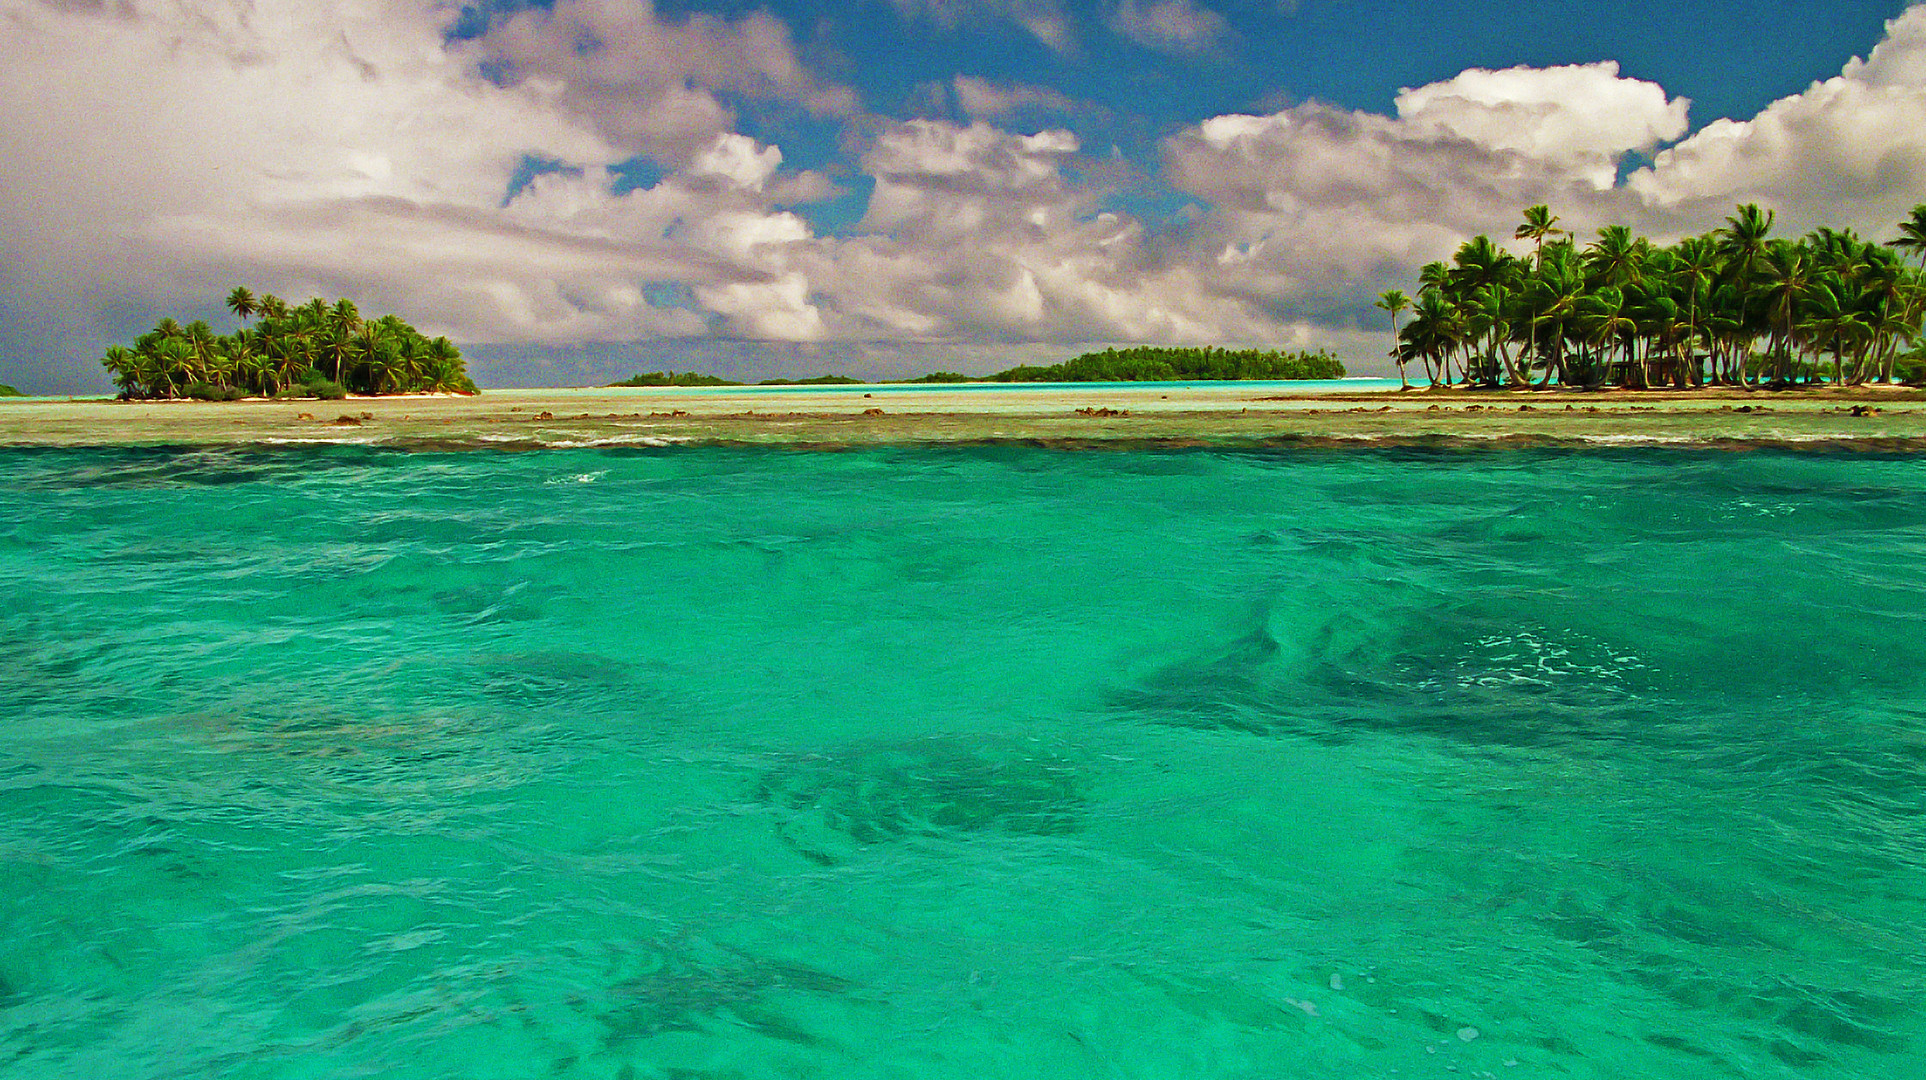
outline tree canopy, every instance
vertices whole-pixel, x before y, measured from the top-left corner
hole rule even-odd
[[[446,336],[428,339],[394,314],[365,320],[352,300],[340,299],[331,304],[319,297],[294,307],[270,293],[258,297],[244,285],[227,294],[226,305],[243,320],[259,317],[258,323],[221,336],[199,319],[184,326],[169,317],[129,347],[113,346],[102,360],[125,399],[203,398],[232,399],[247,396],[340,396],[350,393],[372,395],[418,392],[475,393],[458,349]]]
[[[1201,348],[1162,348],[1142,347],[1082,354],[1062,364],[1043,366],[1021,366],[1003,371],[983,381],[1002,382],[1088,382],[1342,379],[1346,371],[1329,351],[1295,352]]]
[[[1401,370],[1420,363],[1430,385],[1612,387],[1860,385],[1911,373],[1900,348],[1918,338],[1926,308],[1926,274],[1907,263],[1902,251],[1926,256],[1926,206],[1917,207],[1888,244],[1865,240],[1851,230],[1820,228],[1797,240],[1771,236],[1775,214],[1747,203],[1710,232],[1661,246],[1619,225],[1606,226],[1582,246],[1543,205],[1528,208],[1512,237],[1534,243],[1530,258],[1513,257],[1482,234],[1464,243],[1450,262],[1423,266],[1410,321],[1395,332],[1393,358]]]
[[[988,376],[971,376],[948,371],[936,371],[907,381],[932,384],[950,383],[1185,381],[1334,379],[1344,377],[1345,367],[1329,351],[1299,352],[1189,348],[1137,347],[1086,353],[1059,364],[1017,366]],[[741,384],[696,372],[644,372],[612,386],[732,386]],[[764,379],[757,385],[858,385],[864,380],[840,375],[822,375],[810,379]]]

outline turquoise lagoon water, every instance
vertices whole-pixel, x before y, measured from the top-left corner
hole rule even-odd
[[[578,393],[600,395],[623,392],[693,394],[723,396],[759,394],[845,394],[906,393],[929,394],[987,392],[1062,392],[1066,390],[1131,389],[1145,391],[1156,389],[1214,389],[1248,391],[1286,391],[1302,394],[1329,394],[1396,390],[1402,385],[1397,378],[1349,377],[1338,379],[1314,380],[1216,380],[1161,382],[1132,381],[1118,382],[1026,383],[878,383],[755,385],[696,387],[587,387],[542,390],[545,397]]]
[[[1926,595],[1926,471],[1916,459],[1758,452],[1071,452],[996,446],[836,453],[727,449],[425,453],[365,449],[0,451],[0,1072],[9,1077],[1874,1077],[1914,1075],[1926,1057]]]

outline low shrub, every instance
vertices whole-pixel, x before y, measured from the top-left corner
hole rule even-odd
[[[304,391],[310,396],[324,400],[342,400],[348,396],[348,391],[342,385],[316,373],[311,372],[308,378],[301,384]]]
[[[188,384],[182,391],[183,396],[196,400],[225,402],[241,400],[247,396],[246,391],[238,388],[200,382]]]

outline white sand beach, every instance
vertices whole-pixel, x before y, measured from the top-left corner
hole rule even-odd
[[[1896,387],[1774,393],[1760,391],[1627,392],[1395,391],[1296,393],[1274,385],[1222,384],[1207,386],[1091,386],[610,388],[496,390],[469,397],[443,395],[217,403],[186,401],[121,402],[104,399],[12,399],[0,402],[0,446],[275,444],[316,443],[567,446],[713,442],[848,445],[1011,439],[1055,441],[1178,441],[1518,439],[1566,442],[1692,442],[1715,440],[1926,445],[1926,392]]]

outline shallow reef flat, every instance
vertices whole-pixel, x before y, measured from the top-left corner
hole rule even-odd
[[[305,444],[340,443],[445,449],[490,446],[513,448],[698,444],[769,444],[830,447],[1027,440],[1054,445],[1333,443],[1375,445],[1759,445],[1911,452],[1926,450],[1926,390],[1881,387],[1786,391],[1414,391],[1299,392],[1268,384],[934,388],[877,386],[833,389],[639,388],[500,390],[477,396],[412,396],[335,401],[149,402],[35,399],[0,403],[0,446]]]

